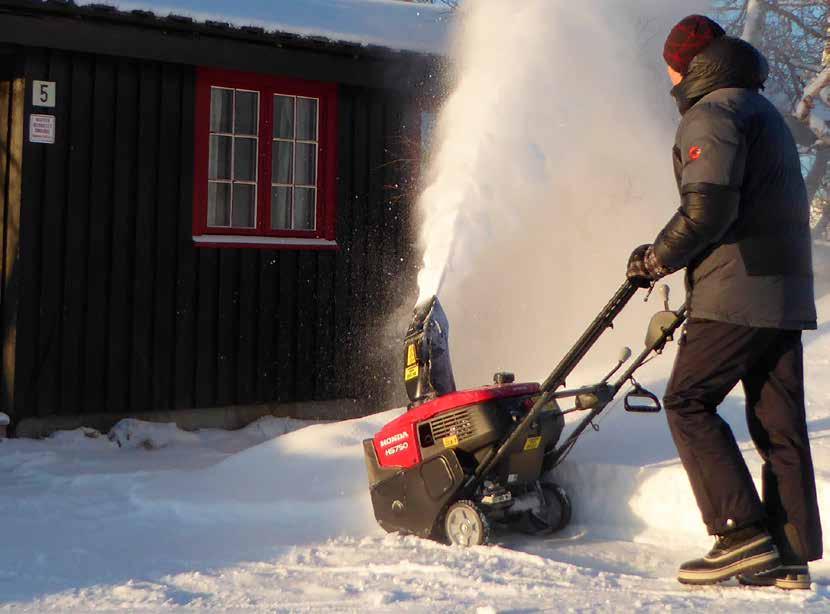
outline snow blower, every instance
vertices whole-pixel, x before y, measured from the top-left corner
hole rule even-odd
[[[687,305],[674,312],[668,307],[668,287],[663,285],[664,309],[653,316],[646,336],[645,348],[613,383],[611,379],[631,357],[631,350],[625,347],[615,367],[599,383],[579,388],[561,390],[567,378],[636,293],[637,288],[626,281],[543,383],[515,383],[513,373],[495,373],[493,385],[457,392],[449,356],[447,318],[436,296],[417,306],[404,342],[404,380],[410,403],[408,411],[382,428],[374,437],[363,442],[374,515],[382,528],[464,546],[486,544],[491,525],[534,535],[547,535],[567,526],[572,508],[565,490],[540,478],[564,459],[579,438],[629,381],[633,387],[625,396],[626,411],[655,413],[661,410],[659,399],[635,381],[632,374],[654,353],[659,353],[686,319]],[[559,446],[565,415],[576,410],[588,412]],[[569,398],[574,406],[563,410],[559,402]]]

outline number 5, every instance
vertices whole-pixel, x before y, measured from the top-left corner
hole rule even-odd
[[[40,87],[40,95],[39,95],[41,103],[47,103],[49,99],[49,93],[47,84],[41,84]]]

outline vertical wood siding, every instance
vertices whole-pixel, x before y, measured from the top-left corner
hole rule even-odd
[[[22,171],[24,105],[24,80],[15,76],[12,66],[5,65],[0,80],[0,226],[3,230],[0,239],[0,307],[2,355],[0,365],[0,398],[4,407],[9,407],[15,395],[16,345],[20,295],[20,280],[17,271],[20,252],[19,245],[19,234],[21,215]]]
[[[9,408],[16,418],[62,414],[162,410],[264,402],[378,396],[397,386],[387,377],[366,377],[366,369],[397,371],[397,352],[377,351],[376,330],[386,313],[410,299],[414,268],[406,200],[397,194],[409,169],[400,164],[406,131],[404,100],[386,92],[352,88],[340,89],[337,252],[194,248],[192,241],[194,67],[44,50],[27,50],[24,63],[25,78],[57,81],[57,141],[53,146],[25,143],[20,258],[16,272],[20,288],[13,402]]]

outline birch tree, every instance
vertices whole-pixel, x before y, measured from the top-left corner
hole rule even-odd
[[[748,42],[758,47],[762,44],[765,27],[766,15],[766,3],[762,0],[748,0],[746,7],[746,15],[742,32],[741,37]]]

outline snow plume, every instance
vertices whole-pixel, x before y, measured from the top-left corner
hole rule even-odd
[[[677,116],[661,56],[663,39],[673,24],[685,15],[705,8],[705,3],[658,0],[526,0],[519,2],[479,0],[467,3],[460,17],[454,46],[455,86],[438,118],[430,169],[420,203],[424,265],[419,275],[420,301],[438,293],[452,323],[453,359],[460,385],[480,384],[496,369],[515,370],[521,379],[542,377],[622,282],[627,258],[634,246],[651,241],[678,204],[670,156]],[[605,356],[611,356],[619,345],[635,340],[619,338]],[[632,322],[645,327],[643,316]]]

